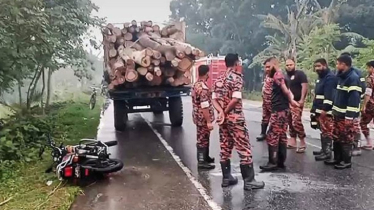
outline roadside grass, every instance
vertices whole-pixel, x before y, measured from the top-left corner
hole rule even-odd
[[[261,92],[255,91],[249,92],[251,91],[248,91],[244,92],[244,99],[255,101],[262,101],[262,97]],[[309,101],[312,99],[308,98],[305,103],[304,106],[304,108],[311,108],[312,106],[312,102]]]
[[[42,209],[51,210],[55,209],[60,210],[65,210],[69,209],[76,196],[82,191],[79,187],[69,185],[65,182],[60,182],[54,173],[46,174],[45,171],[53,161],[50,155],[50,150],[45,150],[42,160],[37,160],[28,163],[24,162],[19,162],[7,170],[4,178],[0,182],[0,203],[10,200],[2,205],[0,209],[5,210],[23,210]],[[100,119],[100,104],[99,99],[94,110],[90,110],[88,106],[88,101],[85,97],[81,102],[76,102],[70,101],[53,104],[46,117],[52,117],[56,122],[57,127],[53,133],[56,143],[72,144],[77,142],[83,138],[95,138],[97,133],[97,129]],[[53,182],[49,187],[47,184],[48,180]]]

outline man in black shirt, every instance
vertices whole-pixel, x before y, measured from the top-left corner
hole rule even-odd
[[[269,160],[266,165],[260,166],[260,169],[267,171],[271,171],[276,170],[280,168],[285,168],[284,163],[286,159],[287,153],[287,136],[286,136],[288,120],[289,110],[289,104],[296,107],[300,105],[292,99],[292,95],[288,88],[284,78],[284,76],[279,66],[279,61],[275,58],[270,58],[265,62],[265,66],[269,66],[269,69],[271,69],[269,76],[273,79],[272,89],[271,102],[272,111],[270,119],[270,126],[268,132],[266,136],[266,140],[268,145]]]
[[[299,153],[304,153],[306,148],[305,137],[306,137],[304,127],[302,121],[302,117],[303,109],[306,97],[308,90],[308,82],[307,77],[303,71],[295,69],[295,63],[293,59],[286,59],[286,66],[287,74],[286,79],[289,85],[290,90],[293,95],[293,99],[298,102],[300,106],[294,106],[290,105],[290,110],[291,114],[289,116],[289,131],[291,137],[289,141],[289,148],[296,148],[296,140],[297,136],[299,137],[301,144],[297,151]]]

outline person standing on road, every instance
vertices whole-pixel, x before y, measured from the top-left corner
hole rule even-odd
[[[262,91],[263,104],[262,105],[262,116],[261,133],[257,138],[258,141],[262,141],[265,140],[266,136],[266,132],[268,127],[271,114],[271,103],[272,87],[273,79],[269,77],[270,69],[270,63],[268,58],[264,63],[264,74],[265,74]]]
[[[334,150],[334,160],[325,160],[325,164],[330,165],[335,165],[335,169],[342,169],[351,168],[351,159],[354,140],[356,134],[357,128],[356,128],[360,110],[360,102],[361,94],[360,77],[355,72],[352,67],[352,58],[346,55],[338,57],[336,66],[337,70],[338,83],[333,103],[334,131],[333,130]]]
[[[333,119],[332,115],[333,99],[335,91],[337,84],[337,78],[333,72],[329,69],[327,63],[325,59],[319,59],[314,62],[314,67],[315,71],[318,75],[318,78],[315,84],[315,95],[311,112],[315,114],[316,119],[319,125],[321,132],[320,139],[321,137],[321,144],[322,150],[319,152],[314,151],[313,154],[316,155],[315,160],[318,161],[328,160],[332,158],[331,150],[333,135]]]
[[[271,70],[269,76],[273,78],[272,93],[271,101],[272,105],[272,111],[270,119],[270,126],[267,134],[266,139],[268,146],[269,159],[267,164],[259,167],[265,171],[270,171],[277,170],[280,168],[284,169],[285,167],[284,163],[286,159],[287,155],[287,135],[286,135],[288,123],[289,111],[290,104],[293,106],[298,107],[299,105],[293,98],[291,91],[289,90],[285,81],[285,78],[279,66],[279,61],[275,58],[270,58],[265,65],[269,65]]]
[[[224,119],[224,121],[220,122],[220,128],[219,132],[220,136],[220,146],[221,166],[223,177],[221,187],[227,187],[238,183],[238,179],[232,176],[230,159],[232,154],[232,150],[234,145],[240,157],[240,166],[241,172],[244,182],[244,190],[259,189],[264,188],[264,182],[257,182],[255,179],[255,175],[253,167],[253,163],[248,131],[243,111],[242,97],[243,77],[241,70],[237,68],[239,64],[239,58],[237,54],[227,54],[225,58],[225,63],[228,70],[213,84],[213,93],[212,97],[214,106],[219,113],[225,115],[225,117],[220,116],[220,119]]]
[[[373,150],[372,140],[370,137],[370,131],[368,127],[368,124],[373,120],[374,116],[374,96],[373,92],[374,86],[374,61],[371,61],[366,64],[367,66],[368,75],[366,81],[366,85],[365,96],[361,112],[360,126],[363,133],[366,139],[367,143],[363,148],[369,150]]]
[[[308,90],[308,82],[307,77],[304,72],[300,70],[296,70],[295,65],[295,61],[292,59],[286,59],[287,81],[294,100],[297,101],[300,106],[290,106],[289,125],[290,139],[288,148],[292,149],[297,147],[296,139],[298,135],[301,143],[297,150],[298,153],[304,153],[306,149],[306,145],[305,140],[306,135],[302,121],[302,116],[304,105]]]
[[[193,86],[192,91],[193,117],[193,121],[196,126],[197,130],[197,151],[198,169],[214,169],[216,166],[211,164],[214,163],[214,158],[209,157],[209,147],[210,133],[213,128],[214,114],[214,110],[213,106],[211,102],[211,92],[206,83],[208,78],[209,66],[205,65],[201,65],[198,69],[199,78],[197,82]]]
[[[354,121],[359,125],[355,125],[356,131],[353,147],[352,156],[360,156],[361,154],[360,144],[361,140],[361,134],[360,130],[359,121]],[[360,70],[352,66],[352,68],[355,73],[360,77],[360,84],[362,92],[361,93],[361,102],[364,100],[366,87],[365,81],[366,81],[362,74]],[[352,58],[351,54],[347,52],[344,52],[340,55],[344,56],[348,56]]]

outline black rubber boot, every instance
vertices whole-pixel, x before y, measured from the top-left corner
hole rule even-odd
[[[215,158],[213,158],[209,156],[210,152],[209,153],[210,149],[209,151],[209,145],[207,148],[207,152],[205,158],[205,162],[210,163],[214,163],[215,162]]]
[[[324,163],[327,165],[334,165],[338,164],[342,161],[341,152],[341,144],[339,142],[335,142],[334,140],[333,145],[333,152],[334,156],[333,160],[331,157],[329,160],[325,160]]]
[[[221,186],[223,187],[227,187],[232,185],[236,185],[238,183],[238,179],[236,177],[232,176],[231,171],[231,165],[230,160],[228,160],[224,162],[221,162],[221,168],[223,177]]]
[[[320,155],[315,157],[315,160],[318,161],[330,160],[332,156],[331,145],[332,147],[331,143],[332,145],[332,140],[330,138],[326,137],[325,137],[323,138],[322,139],[322,149],[323,153]]]
[[[320,151],[313,151],[313,155],[317,156],[322,154],[323,153],[323,149],[319,150]],[[322,143],[323,145],[322,140],[323,138],[321,134],[320,136],[321,142],[321,147],[323,148]]]
[[[351,162],[353,145],[349,143],[345,143],[341,145],[342,148],[341,153],[342,157],[342,161],[338,164],[335,165],[335,169],[344,169],[351,168],[352,164]]]
[[[272,146],[268,145],[269,159],[268,163],[266,165],[262,166],[260,166],[260,170],[261,169],[264,171],[273,171],[278,169],[278,147],[276,146]]]
[[[278,149],[278,159],[277,166],[282,169],[284,169],[287,167],[284,164],[286,160],[287,156],[287,144],[284,144],[280,143]]]
[[[256,138],[258,141],[262,141],[266,139],[266,133],[268,125],[269,124],[261,124],[261,134]]]
[[[260,189],[264,188],[265,184],[264,182],[255,180],[255,175],[253,167],[253,163],[249,164],[251,165],[240,165],[241,173],[243,178],[244,184],[244,190]]]
[[[210,170],[215,168],[215,165],[211,165],[211,164],[205,161],[206,155],[207,157],[208,148],[197,148],[197,155],[198,165],[198,169],[205,169]]]

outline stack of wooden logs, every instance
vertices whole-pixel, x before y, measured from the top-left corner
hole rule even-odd
[[[152,23],[152,21],[144,21],[139,24],[134,20],[130,23],[125,23],[122,29],[111,24],[109,24],[102,29],[103,36],[104,56],[104,61],[111,80],[109,89],[117,88],[115,86],[124,85],[125,87],[156,86],[164,85],[179,86],[191,83],[191,71],[194,61],[204,56],[204,52],[193,46],[185,42],[185,38],[183,24],[179,23],[168,25],[161,29],[158,25]]]

